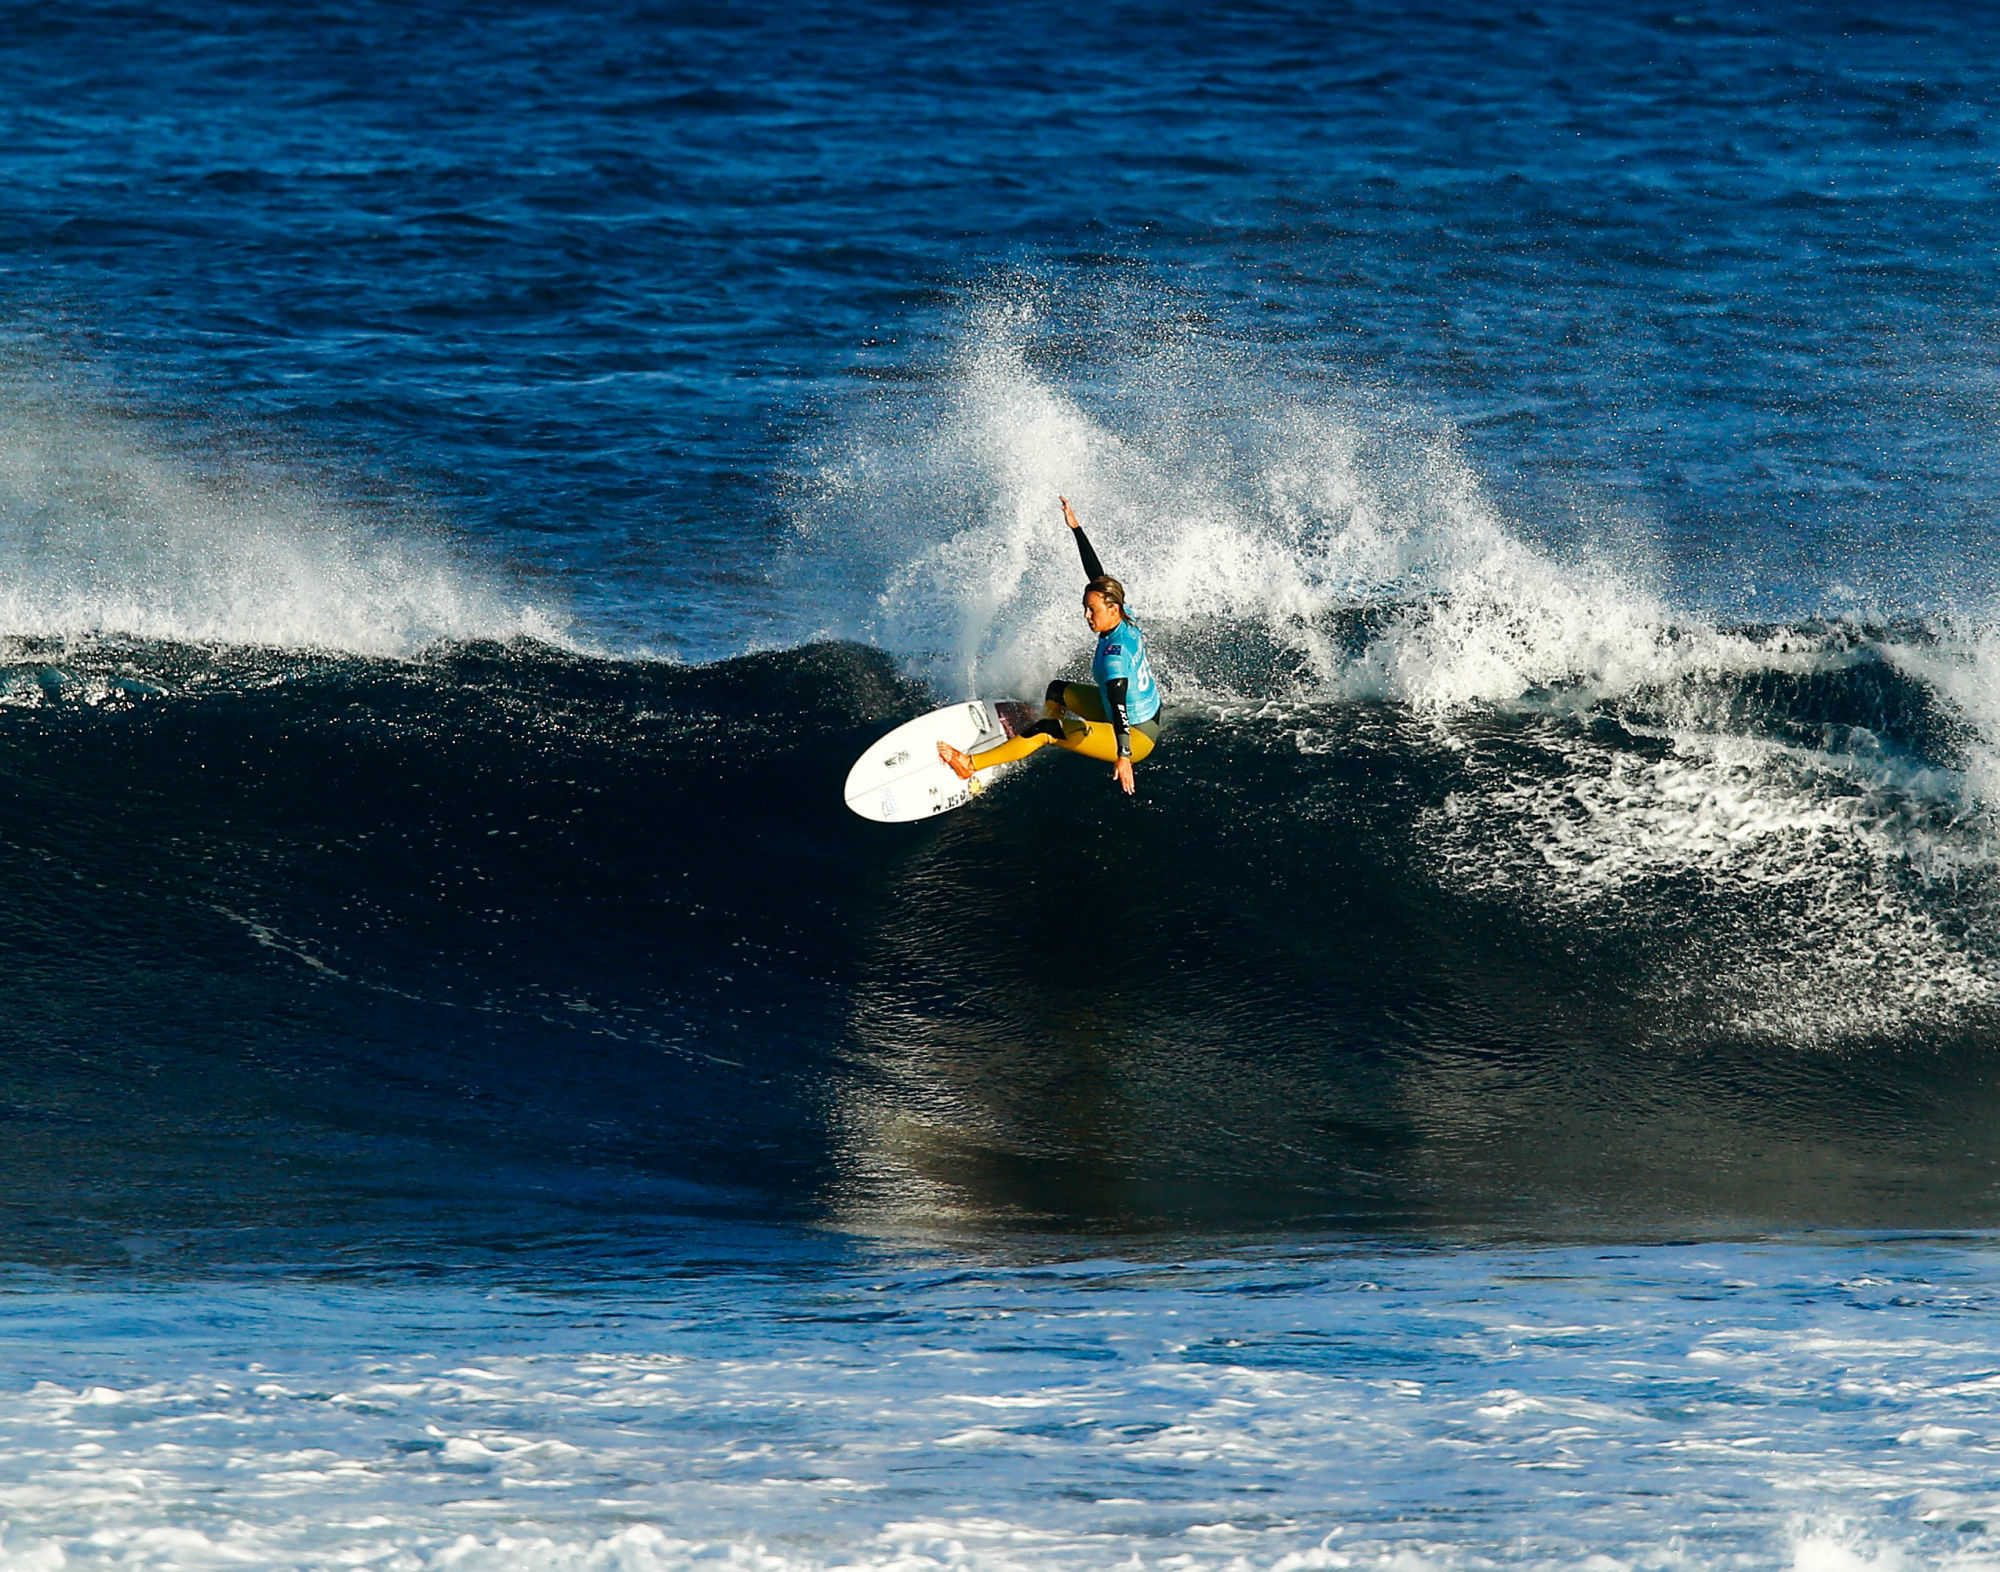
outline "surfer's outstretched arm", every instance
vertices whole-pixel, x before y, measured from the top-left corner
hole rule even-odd
[[[1132,677],[1142,678],[1142,698],[1154,692],[1141,634],[1125,615],[1123,586],[1106,574],[1066,497],[1059,497],[1065,521],[1075,537],[1087,580],[1083,603],[1087,622],[1101,639],[1092,670],[1104,702],[1098,731],[1110,730],[1115,747],[1114,778],[1127,795],[1135,793],[1134,752],[1128,710]],[[1089,738],[1075,745],[1064,737],[1063,745],[1084,752]]]
[[[1072,530],[1077,544],[1087,580],[1105,576],[1103,567],[1066,498],[1059,498],[1063,511],[1065,521]]]

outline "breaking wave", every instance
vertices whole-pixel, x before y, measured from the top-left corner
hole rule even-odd
[[[2000,637],[1978,620],[1936,611],[1871,622],[1810,617],[1761,626],[1673,603],[1668,573],[1640,521],[1562,519],[1528,531],[1489,496],[1451,427],[1205,345],[1197,321],[1156,322],[1107,364],[1061,365],[1064,323],[1033,291],[1025,302],[987,305],[935,381],[893,391],[821,455],[816,486],[798,500],[797,571],[836,589],[814,630],[875,643],[948,694],[1037,692],[1048,674],[1082,669],[1075,568],[1054,501],[1070,494],[1150,633],[1174,709],[1250,735],[1281,737],[1337,780],[1379,735],[1418,758],[1442,789],[1406,825],[1426,878],[1467,898],[1506,900],[1551,922],[1674,939],[1648,990],[1733,1028],[1822,1043],[1991,1002],[1994,974],[1984,939],[1995,845],[1988,806],[2000,784]],[[1283,840],[1300,802],[1277,799],[1241,806]]]
[[[406,515],[384,520],[330,500],[285,466],[233,451],[193,450],[170,439],[168,427],[66,386],[63,368],[17,362],[0,367],[0,554],[9,566],[0,579],[0,635],[79,637],[100,635],[390,656],[409,655],[437,642],[527,637],[550,643],[569,643],[568,619],[551,613],[451,546],[442,532]]]
[[[1206,1216],[1396,1220],[1720,1214],[1979,1220],[2000,1160],[1986,1046],[2000,1017],[1995,927],[2000,638],[1970,616],[1754,622],[1676,606],[1642,545],[1614,554],[1509,523],[1448,431],[1354,398],[1264,395],[1185,336],[1159,335],[1119,377],[1045,376],[1005,313],[946,378],[865,418],[822,457],[783,576],[802,623],[764,651],[706,667],[595,657],[535,635],[549,623],[443,549],[314,511],[297,488],[194,480],[116,421],[60,419],[16,397],[0,513],[25,566],[0,611],[0,784],[20,805],[1,920],[37,960],[0,984],[23,1064],[50,1041],[87,1038],[113,1064],[179,1063],[207,1098],[225,1061],[252,1110],[273,1063],[327,1129],[404,1130],[540,1165],[556,1150],[704,1193],[774,1195],[859,1225]],[[1027,692],[1084,661],[1074,567],[1052,502],[1071,493],[1153,637],[1172,706],[1136,805],[1066,758],[1044,758],[945,821],[888,831],[847,814],[837,790],[850,760],[886,727],[960,692]],[[1086,915],[1111,894],[1131,918],[1108,929]],[[403,1088],[387,1115],[366,1094],[380,1077]]]

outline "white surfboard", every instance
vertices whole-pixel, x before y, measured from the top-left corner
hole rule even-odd
[[[960,808],[1017,766],[1005,763],[977,773],[970,782],[962,779],[938,758],[937,745],[941,740],[970,754],[995,745],[1016,734],[1015,727],[1032,721],[1039,707],[1011,701],[969,701],[941,708],[903,724],[874,743],[852,766],[843,791],[847,805],[861,817],[884,822],[909,822]]]

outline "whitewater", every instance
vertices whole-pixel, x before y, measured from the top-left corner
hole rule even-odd
[[[1724,1244],[1647,1249],[1233,1250],[1191,1261],[1077,1257],[1025,1265],[871,1247],[839,1261],[800,1255],[748,1295],[687,1264],[645,1290],[511,1282],[482,1291],[344,1282],[113,1289],[17,1278],[4,1308],[7,1345],[32,1348],[28,1383],[0,1404],[8,1565],[621,1568],[1113,1568],[1797,1567],[1804,1572],[1991,1564],[1994,1339],[1980,1328],[1996,1293],[1990,1255],[1929,1241],[1848,1239],[1826,1247]],[[51,1317],[75,1328],[63,1354],[40,1351]]]

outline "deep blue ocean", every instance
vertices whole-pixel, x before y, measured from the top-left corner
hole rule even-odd
[[[551,4],[76,3],[0,13],[0,1567],[1066,1572],[2000,1568],[2000,10],[1967,4]],[[841,803],[847,766],[875,736],[943,702],[1033,695],[1090,660],[1060,494],[1129,591],[1168,696],[1162,740],[1127,801],[1094,765],[1043,755],[964,810],[915,826],[865,823]]]

